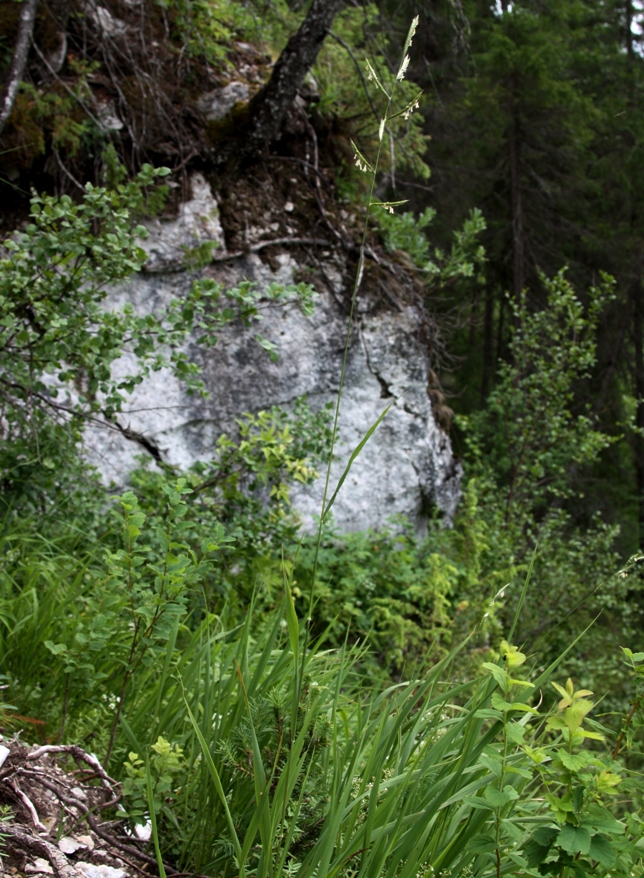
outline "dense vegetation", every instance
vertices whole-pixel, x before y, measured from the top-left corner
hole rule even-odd
[[[626,2],[488,3],[359,3],[341,11],[304,86],[327,201],[365,216],[365,240],[413,278],[432,326],[433,402],[449,422],[464,462],[463,497],[452,529],[436,518],[423,538],[404,520],[380,531],[338,535],[326,505],[317,535],[303,535],[289,501],[289,486],[323,474],[334,442],[333,412],[298,406],[246,414],[236,436],[221,436],[214,457],[183,472],[142,460],[126,493],[113,498],[83,457],[82,432],[95,417],[116,428],[126,395],[152,371],[168,367],[195,393],[207,392],[182,343],[199,326],[198,344],[212,346],[226,323],[253,324],[261,301],[294,302],[307,313],[315,306],[311,285],[225,288],[202,278],[162,313],[139,315],[131,308],[105,310],[106,288],[142,268],[139,221],[171,203],[185,166],[204,167],[240,182],[256,160],[224,146],[251,124],[254,104],[233,108],[230,122],[200,124],[199,81],[222,82],[251,57],[260,80],[302,18],[299,3],[176,1],[113,4],[98,17],[112,37],[97,40],[96,9],[72,0],[39,7],[32,51],[4,133],[0,172],[8,235],[0,264],[1,529],[0,638],[3,733],[83,744],[123,783],[124,805],[132,822],[151,822],[158,869],[223,876],[392,876],[472,875],[641,876],[644,805],[638,735],[644,722],[640,550],[644,515],[644,324],[639,207],[642,64],[638,9]],[[20,12],[5,4],[0,21],[0,64],[9,72]],[[304,130],[286,126],[281,141],[263,146],[296,159]],[[123,125],[109,127],[95,114],[107,91]],[[136,16],[141,42],[118,41],[118,24]],[[420,17],[408,61],[407,27],[415,13]],[[111,369],[125,351],[133,365],[126,376]]]

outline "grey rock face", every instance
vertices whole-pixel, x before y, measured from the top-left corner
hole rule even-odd
[[[147,253],[146,274],[166,273],[183,270],[187,250],[208,242],[214,242],[218,248],[224,248],[224,236],[219,217],[218,207],[209,185],[201,173],[195,173],[191,178],[191,198],[180,205],[178,217],[171,221],[152,220],[147,223],[148,238],[140,243]]]
[[[249,84],[238,81],[232,81],[223,87],[206,93],[198,101],[198,107],[208,121],[218,121],[224,118],[237,103],[248,101],[250,94]]]
[[[334,520],[342,532],[384,525],[392,514],[406,514],[421,532],[432,510],[439,509],[448,523],[458,503],[461,470],[452,453],[449,437],[435,424],[427,391],[428,359],[418,334],[419,314],[411,306],[400,312],[372,314],[360,306],[350,342],[340,421],[339,441],[330,482],[333,490],[354,448],[386,407],[391,404],[390,411],[358,457],[334,505]],[[320,293],[313,317],[305,318],[295,303],[268,306],[262,322],[248,329],[232,324],[220,333],[218,345],[206,351],[194,344],[189,352],[202,366],[204,380],[212,396],[206,400],[187,396],[178,381],[168,374],[157,373],[134,391],[120,422],[153,442],[166,462],[183,467],[199,459],[207,459],[222,432],[235,433],[235,417],[279,405],[287,407],[304,394],[315,409],[336,398],[348,318],[338,303],[343,281],[341,261],[330,254],[324,272],[336,289]],[[175,270],[182,247],[215,238],[224,248],[215,203],[202,176],[193,179],[193,200],[184,206],[177,221],[153,226],[154,235],[146,244],[154,272],[132,278],[128,286],[114,291],[111,305],[127,300],[144,313],[188,289],[195,275]],[[88,437],[89,452],[107,479],[121,484],[143,448],[118,434],[94,427]],[[274,282],[291,283],[298,265],[289,254],[281,254],[271,269],[253,253],[221,264],[219,279],[229,285],[248,278],[262,287]],[[311,486],[298,486],[292,490],[293,503],[309,529],[320,509],[323,478]],[[254,339],[258,331],[279,347],[279,361],[272,362]],[[118,368],[128,368],[125,359]]]

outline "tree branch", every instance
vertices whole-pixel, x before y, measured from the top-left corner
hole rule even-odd
[[[24,73],[32,38],[38,0],[22,0],[17,36],[13,54],[0,99],[0,136],[3,131],[14,105],[20,83]]]

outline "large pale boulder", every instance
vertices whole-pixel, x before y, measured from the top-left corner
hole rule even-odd
[[[210,398],[188,397],[178,380],[165,372],[156,373],[134,391],[120,420],[132,438],[94,426],[88,436],[90,453],[107,480],[122,484],[147,443],[167,462],[183,468],[196,460],[208,458],[221,432],[235,433],[237,416],[279,405],[287,407],[304,394],[314,409],[336,397],[348,319],[341,300],[349,282],[341,256],[328,250],[324,273],[328,289],[320,289],[314,316],[305,317],[295,303],[267,306],[260,324],[247,328],[233,323],[220,333],[218,344],[207,351],[192,343],[188,353],[200,363]],[[393,406],[355,462],[334,507],[335,523],[344,531],[380,526],[395,514],[407,515],[421,532],[433,511],[438,510],[449,523],[459,498],[460,465],[455,461],[448,436],[435,422],[428,392],[428,361],[426,349],[419,336],[419,314],[413,306],[390,311],[373,311],[366,296],[359,300],[350,343],[340,419],[339,441],[332,469],[332,487],[338,480],[354,448],[387,405]],[[205,180],[198,174],[192,181],[193,199],[183,204],[176,220],[152,223],[146,246],[150,255],[148,269],[111,294],[111,305],[128,300],[142,313],[156,308],[189,288],[196,274],[179,270],[184,249],[216,240],[218,257],[227,255],[215,201]],[[264,288],[271,282],[291,283],[300,265],[288,252],[281,252],[266,265],[257,253],[220,261],[204,270],[229,286],[248,278]],[[309,528],[321,505],[322,479],[309,487],[296,486],[291,496]],[[258,330],[278,347],[280,357],[273,363],[255,341]],[[128,369],[126,359],[118,367]]]

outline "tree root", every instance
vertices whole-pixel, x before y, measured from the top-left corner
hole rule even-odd
[[[117,807],[121,797],[120,785],[108,774],[97,757],[74,745],[44,745],[31,750],[15,740],[7,744],[10,752],[0,771],[0,804],[8,805],[14,812],[11,819],[0,824],[0,836],[5,836],[8,856],[22,873],[30,862],[30,870],[39,871],[35,859],[42,858],[49,863],[56,878],[86,878],[75,864],[75,858],[100,866],[107,865],[126,871],[130,876],[155,874],[158,868],[157,860],[143,849],[146,844],[129,837],[123,818],[105,822],[100,813]],[[56,762],[59,757],[73,760],[80,770],[67,771]],[[75,847],[60,849],[61,835],[77,843]],[[169,878],[181,874],[167,865],[165,870]]]
[[[18,846],[21,851],[36,854],[48,860],[52,867],[57,878],[83,878],[82,874],[72,866],[65,855],[52,843],[40,837],[29,834],[21,827],[9,824],[3,824],[2,833],[7,840],[7,845],[11,847]]]

